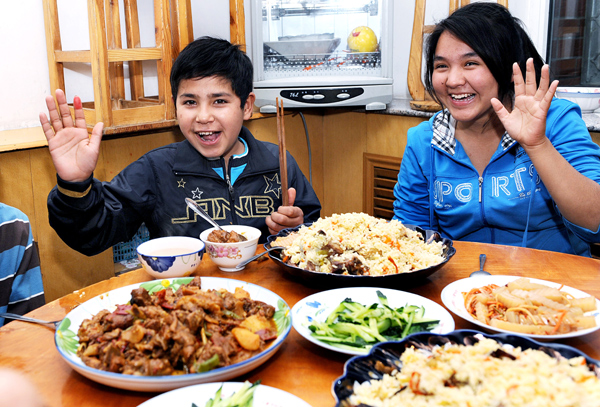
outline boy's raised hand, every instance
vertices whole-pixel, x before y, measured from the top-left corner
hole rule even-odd
[[[81,99],[76,96],[73,101],[75,116],[75,121],[71,116],[64,91],[57,89],[56,93],[57,107],[54,99],[50,96],[45,97],[49,115],[49,120],[45,113],[40,113],[40,122],[48,143],[51,156],[58,175],[63,180],[73,182],[84,181],[91,176],[96,166],[99,155],[99,148],[102,135],[103,123],[99,122],[94,126],[91,136],[88,136],[87,128],[84,116]]]
[[[286,228],[290,228],[298,226],[304,223],[304,215],[301,208],[293,206],[295,201],[296,193],[295,188],[289,188],[288,190],[289,206],[280,206],[276,212],[271,213],[265,220],[271,234],[276,234],[280,231]]]

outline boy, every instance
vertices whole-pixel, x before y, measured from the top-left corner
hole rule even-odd
[[[122,241],[130,239],[144,221],[152,238],[171,235],[197,236],[210,225],[187,207],[185,198],[190,197],[200,204],[220,224],[244,224],[262,229],[261,241],[283,229],[318,219],[321,207],[316,195],[292,157],[288,153],[289,206],[281,206],[278,145],[256,140],[242,122],[251,118],[255,96],[252,89],[252,63],[245,53],[228,41],[202,36],[188,45],[178,56],[173,66],[170,80],[179,126],[186,140],[153,150],[128,166],[110,182],[101,182],[92,178],[98,157],[103,124],[97,123],[88,139],[80,98],[74,97],[75,121],[70,116],[64,93],[57,89],[58,110],[51,96],[46,99],[51,121],[42,113],[40,119],[57,173],[58,185],[48,194],[49,223],[69,246],[87,255],[97,254]]]

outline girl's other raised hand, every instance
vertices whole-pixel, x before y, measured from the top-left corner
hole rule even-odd
[[[547,113],[559,81],[549,82],[549,68],[547,64],[542,67],[539,88],[537,85],[533,59],[529,58],[526,64],[526,75],[524,79],[518,64],[513,64],[513,78],[515,90],[515,101],[511,112],[497,99],[492,99],[492,104],[495,111],[509,135],[526,149],[535,147],[548,141],[545,135]]]
[[[88,133],[81,100],[79,97],[75,96],[73,101],[75,121],[72,117],[64,92],[58,88],[55,92],[57,105],[51,95],[45,99],[48,110],[49,117],[44,113],[40,113],[39,117],[42,128],[47,139],[51,156],[58,175],[62,180],[74,182],[84,181],[92,175],[98,161],[100,141],[102,137],[103,123],[99,122],[93,127],[91,137]]]

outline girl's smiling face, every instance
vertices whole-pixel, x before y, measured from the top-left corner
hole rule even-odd
[[[230,155],[243,153],[244,147],[238,139],[244,120],[249,120],[252,114],[255,96],[252,92],[242,108],[241,100],[234,92],[229,81],[221,77],[214,76],[198,79],[187,79],[180,81],[176,103],[177,118],[179,122],[179,126],[184,136],[204,157],[213,158],[224,157],[227,164]]]
[[[432,83],[436,95],[444,107],[448,108],[451,114],[457,121],[459,125],[464,124],[471,125],[479,122],[483,125],[496,116],[491,104],[490,99],[498,97],[498,84],[491,72],[480,57],[468,45],[445,30],[441,35],[437,44],[433,62]]]

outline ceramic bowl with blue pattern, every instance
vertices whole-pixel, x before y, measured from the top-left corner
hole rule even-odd
[[[183,236],[170,236],[153,239],[145,242],[137,246],[137,252],[138,258],[144,269],[148,274],[155,278],[168,278],[187,277],[197,270],[201,263],[205,248],[205,244],[200,239]]]

